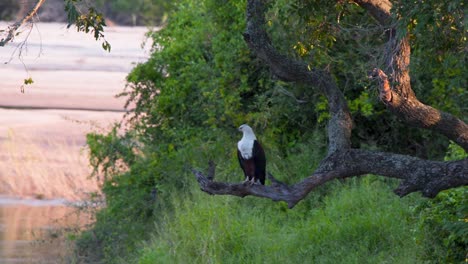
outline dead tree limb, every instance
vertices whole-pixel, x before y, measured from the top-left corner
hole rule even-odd
[[[5,45],[13,40],[17,33],[16,33],[18,29],[33,18],[37,13],[39,9],[45,1],[46,0],[38,0],[38,1],[32,10],[23,18],[19,21],[8,27],[7,32],[7,36],[4,38],[0,40],[0,46],[5,46]]]

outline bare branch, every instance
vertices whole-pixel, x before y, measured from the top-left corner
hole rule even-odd
[[[265,9],[264,0],[249,0],[247,4],[247,27],[243,37],[252,51],[270,67],[274,74],[284,81],[302,83],[318,88],[327,98],[331,117],[328,127],[329,149],[329,154],[339,149],[351,148],[350,140],[352,125],[352,119],[345,99],[343,94],[338,88],[328,72],[312,68],[303,62],[291,59],[284,55],[279,53],[273,46],[265,30]]]
[[[196,170],[193,170],[202,191],[206,192],[212,195],[231,195],[241,197],[249,196],[250,195],[259,197],[268,198],[274,201],[285,201],[288,205],[289,208],[293,208],[296,204],[306,196],[302,188],[296,188],[283,184],[277,184],[270,186],[255,184],[251,184],[247,182],[237,183],[228,183],[212,181],[201,172]],[[318,177],[315,179],[323,179],[326,177]]]
[[[370,173],[403,180],[394,192],[401,197],[413,192],[421,191],[424,197],[435,197],[440,191],[460,186],[468,185],[468,159],[458,161],[444,162],[425,160],[409,156],[383,152],[378,152],[355,149],[350,149],[342,152],[337,152],[323,160],[320,166],[312,175],[293,185],[287,185],[277,180],[272,181],[272,185],[268,186],[245,183],[227,183],[212,181],[200,171],[193,170],[202,191],[215,195],[231,195],[241,197],[250,195],[270,199],[274,201],[283,201],[287,203],[289,208],[293,208],[296,204],[307,196],[315,188],[331,180],[366,175]]]
[[[21,20],[8,27],[7,33],[8,31],[8,33],[6,38],[0,40],[0,46],[4,46],[9,42],[11,42],[14,38],[18,29],[27,22],[31,20],[33,16],[35,16],[37,13],[39,9],[45,1],[46,0],[38,0],[38,1],[32,10]]]

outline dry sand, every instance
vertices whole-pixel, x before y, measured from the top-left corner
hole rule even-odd
[[[83,199],[83,193],[97,190],[97,182],[89,179],[90,168],[87,163],[85,144],[85,135],[90,131],[108,129],[112,123],[122,119],[125,98],[117,98],[114,96],[124,90],[126,76],[136,63],[145,61],[149,54],[149,44],[142,48],[147,29],[140,27],[108,27],[105,32],[106,40],[111,43],[112,49],[110,54],[101,48],[101,42],[97,42],[89,35],[78,33],[73,28],[67,29],[65,24],[47,23],[40,23],[30,30],[26,28],[13,43],[5,47],[0,47],[0,148],[0,195],[43,198],[64,198],[70,200]],[[21,89],[24,80],[31,77],[35,83],[23,87],[24,94]],[[0,29],[5,29],[9,23],[0,22]],[[29,35],[24,47],[20,50],[21,42]]]

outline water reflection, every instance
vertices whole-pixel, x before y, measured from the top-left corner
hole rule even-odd
[[[89,216],[82,213],[78,213],[76,209],[65,205],[59,201],[43,201],[32,200],[26,201],[22,200],[21,202],[10,203],[6,202],[0,202],[0,263],[10,264],[11,263],[64,263],[68,262],[66,258],[71,248],[71,244],[66,238],[67,232],[77,229],[90,221]]]

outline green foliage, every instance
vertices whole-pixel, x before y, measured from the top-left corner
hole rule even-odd
[[[453,142],[451,141],[446,154],[444,160],[448,161],[451,160],[458,160],[466,158],[468,158],[468,154],[459,146]]]
[[[171,9],[174,4],[173,1],[165,0],[95,0],[96,6],[105,11],[106,16],[111,19],[117,21],[122,24],[135,26],[136,25],[150,25],[152,26],[164,23],[167,17],[167,12]]]
[[[128,166],[130,164],[134,163],[136,158],[135,152],[138,146],[135,140],[130,132],[122,136],[117,135],[118,126],[115,126],[110,133],[106,135],[95,133],[91,133],[87,134],[87,143],[90,154],[90,164],[94,169],[93,174],[103,173],[105,181],[112,175],[116,175],[125,170]]]
[[[189,169],[191,166],[204,167],[207,160],[214,160],[219,166],[221,175],[223,170],[238,170],[237,161],[231,158],[233,153],[231,149],[225,148],[225,142],[232,141],[231,137],[221,131],[214,131],[211,140],[203,140],[199,138],[187,139],[183,145],[169,142],[144,147],[135,144],[135,139],[128,134],[120,137],[115,129],[107,135],[92,134],[88,135],[88,140],[93,166],[104,174],[106,180],[103,187],[106,198],[106,208],[97,213],[97,221],[92,230],[85,232],[77,242],[77,256],[86,256],[82,261],[87,263],[104,259],[108,263],[118,263],[132,256],[135,252],[136,243],[148,238],[161,216],[172,211],[173,198],[178,195],[178,199],[188,199],[195,188],[193,176]],[[219,176],[219,180],[233,180]]]
[[[277,48],[289,55],[305,61],[312,67],[325,69],[331,72],[348,100],[356,126],[353,131],[353,144],[357,147],[371,147],[391,151],[415,155],[426,158],[441,159],[445,153],[440,151],[447,147],[448,141],[440,135],[408,127],[388,113],[373,89],[374,85],[367,78],[367,72],[375,67],[384,68],[383,48],[385,48],[386,36],[364,9],[347,1],[298,1],[273,1],[268,18],[269,31]],[[456,115],[461,118],[468,116],[464,106],[468,105],[466,57],[466,22],[463,1],[459,0],[449,1],[424,1],[420,3],[409,0],[394,3],[394,11],[399,21],[399,32],[410,33],[412,47],[411,72],[413,88],[421,101]],[[326,102],[313,100],[320,123],[328,119]],[[311,90],[304,90],[299,87],[292,88],[298,98],[318,98]]]
[[[260,135],[263,128],[269,127],[285,134],[294,133],[296,138],[313,127],[309,117],[314,115],[312,102],[298,104],[294,94],[288,92],[288,84],[272,81],[268,70],[251,55],[242,38],[244,27],[244,3],[221,3],[209,1],[196,2],[184,1],[177,5],[177,12],[170,17],[167,27],[152,34],[155,43],[154,52],[148,62],[138,65],[128,78],[130,84],[123,96],[129,96],[131,102],[136,105],[135,114],[139,118],[138,126],[152,141],[167,135],[172,140],[186,133],[193,135],[191,131],[197,127],[232,129],[243,123],[249,123],[256,127]],[[172,130],[177,131],[178,135],[173,135]]]
[[[420,239],[425,248],[425,254],[422,258],[437,263],[462,263],[466,259],[468,252],[468,187],[461,187],[456,189],[441,192],[435,199],[429,200],[416,209],[421,214],[420,225],[421,233]]]
[[[412,232],[417,226],[409,205],[418,202],[408,198],[399,201],[389,190],[394,181],[383,181],[373,177],[328,184],[318,189],[291,211],[283,204],[255,198],[210,197],[201,192],[189,168],[205,168],[210,160],[217,164],[216,179],[222,181],[240,181],[242,177],[235,155],[235,145],[240,136],[235,128],[244,122],[253,126],[267,153],[267,170],[284,182],[293,183],[310,174],[326,152],[325,124],[328,118],[327,102],[310,87],[296,86],[272,79],[268,68],[251,53],[241,37],[245,27],[245,1],[184,0],[176,2],[165,27],[148,35],[155,41],[149,61],[138,65],[128,76],[128,86],[121,95],[128,98],[127,106],[132,106],[132,128],[119,135],[117,127],[107,135],[91,134],[87,137],[95,173],[103,173],[106,180],[103,188],[108,206],[97,215],[97,224],[77,240],[78,248],[107,263],[125,263],[131,260],[142,263],[202,262],[227,263],[302,263],[305,258],[320,263],[413,263],[423,259],[432,230],[422,229]],[[391,150],[427,157],[442,157],[449,141],[430,132],[407,127],[390,116],[378,99],[367,78],[367,70],[383,65],[379,48],[386,42],[381,30],[363,9],[346,1],[295,1],[275,1],[268,14],[268,29],[277,48],[284,53],[304,60],[313,67],[329,70],[348,100],[356,126],[353,132],[353,144],[358,147]],[[443,60],[438,60],[427,50],[422,28],[411,28],[409,20],[399,25],[413,34],[414,56],[412,72],[418,95],[437,105],[436,97],[447,91],[444,109],[460,113],[464,111],[463,87],[466,70],[460,57],[462,50],[444,51]],[[447,226],[436,221],[427,225],[443,228],[436,235],[443,234],[435,247],[446,244],[459,246],[460,234],[455,224]],[[450,219],[445,208],[452,202],[442,202],[436,218],[428,217],[421,219]],[[397,9],[403,16],[409,12],[418,19],[429,14],[411,13],[415,3],[408,2],[408,8]],[[98,18],[81,24],[93,30]],[[460,214],[460,195],[449,195],[456,198],[456,213]],[[453,37],[450,47],[460,45],[458,37]],[[428,60],[432,64],[425,70],[420,62]],[[435,13],[446,14],[446,9],[440,8]],[[433,38],[437,29],[433,28],[428,34]],[[447,241],[445,232],[454,235]],[[416,231],[418,244],[413,240]],[[450,157],[458,155],[455,149]]]
[[[72,25],[76,26],[78,32],[83,32],[87,33],[91,32],[96,40],[103,39],[102,46],[103,49],[109,52],[111,51],[111,44],[104,39],[104,28],[106,25],[105,20],[103,14],[99,12],[93,7],[88,7],[87,13],[81,12],[77,5],[77,4],[83,0],[65,0],[65,10],[67,14],[68,22],[68,28]]]
[[[21,93],[24,93],[24,90],[25,86],[30,85],[34,83],[34,80],[30,77],[26,79],[24,79],[23,83],[24,83],[21,87],[20,89]]]
[[[33,79],[31,78],[26,78],[28,79],[24,79],[24,85],[29,85],[34,83]]]
[[[419,99],[437,108],[454,114],[466,120],[467,110],[464,106],[468,105],[467,78],[468,74],[466,64],[466,30],[467,26],[465,1],[461,0],[443,1],[431,0],[412,5],[412,0],[404,0],[395,6],[395,11],[401,14],[399,26],[401,31],[409,34],[411,39],[412,53],[411,72],[413,83],[413,89],[418,93]]]
[[[437,263],[461,263],[466,260],[468,253],[468,187],[459,187],[459,188],[441,192],[435,199],[429,200],[419,206],[416,211],[420,214],[419,230],[420,230],[419,238],[425,249],[425,254],[422,258]],[[468,154],[463,149],[452,142],[446,156],[446,160],[451,160],[468,158]]]

